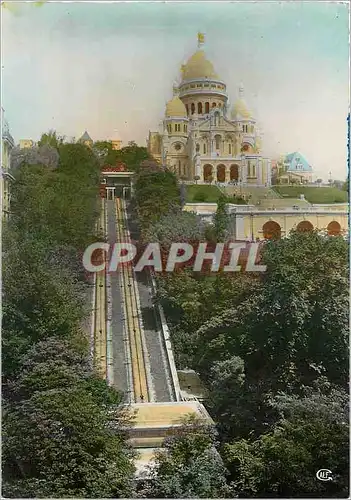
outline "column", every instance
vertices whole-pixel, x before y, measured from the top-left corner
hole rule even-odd
[[[247,167],[246,162],[244,159],[241,163],[241,175],[242,183],[245,185],[247,182]]]
[[[262,177],[262,164],[260,159],[256,159],[256,174],[257,182],[256,180],[257,185],[263,185],[264,183]]]
[[[226,183],[230,182],[230,167],[231,166],[227,165],[225,167],[225,181]]]
[[[267,185],[270,186],[271,186],[271,160],[267,159],[266,160],[266,167],[267,181]]]

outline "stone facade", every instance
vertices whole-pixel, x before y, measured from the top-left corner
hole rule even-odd
[[[14,141],[10,133],[9,126],[7,122],[4,117],[4,111],[1,107],[2,120],[2,150],[1,173],[1,186],[2,214],[2,218],[7,218],[10,213],[11,187],[11,183],[14,181],[13,177],[10,173],[10,162],[11,150],[15,147]]]
[[[203,38],[199,37],[199,48],[181,69],[182,75],[181,81],[173,87],[173,97],[167,104],[161,132],[149,132],[148,145],[149,153],[162,164],[174,171],[179,177],[191,180],[226,182],[240,183],[244,185],[266,186],[271,184],[271,161],[261,155],[261,137],[256,120],[245,102],[243,85],[240,85],[238,98],[232,108],[229,107],[226,85],[215,72],[212,63],[208,61],[202,48]]]

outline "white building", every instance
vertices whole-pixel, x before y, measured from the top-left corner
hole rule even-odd
[[[167,103],[161,132],[149,132],[148,150],[159,162],[176,172],[179,176],[191,181],[196,177],[203,181],[240,182],[244,185],[262,186],[271,184],[271,169],[270,160],[261,156],[261,139],[256,120],[245,102],[243,85],[240,85],[238,98],[231,109],[229,105],[225,82],[217,75],[212,64],[207,58],[202,46],[204,42],[204,35],[198,34],[198,49],[181,69],[181,82],[173,87],[173,98]]]

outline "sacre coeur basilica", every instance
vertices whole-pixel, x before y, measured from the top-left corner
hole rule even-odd
[[[269,186],[271,182],[271,160],[261,155],[261,138],[256,119],[245,102],[243,84],[239,88],[239,95],[233,106],[229,106],[229,102],[226,84],[216,72],[213,65],[207,58],[203,49],[204,34],[198,33],[198,49],[182,67],[180,83],[173,86],[173,98],[167,103],[163,123],[163,130],[158,132],[149,131],[148,148],[151,155],[163,165],[168,167],[180,177],[189,180],[231,182],[255,186]]]

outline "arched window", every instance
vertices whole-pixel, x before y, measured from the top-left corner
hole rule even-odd
[[[206,102],[205,105],[205,113],[208,114],[209,112],[209,102]]]
[[[200,145],[198,144],[196,144],[196,152],[199,152],[200,148]]]
[[[212,165],[208,164],[206,164],[203,169],[203,176],[205,181],[209,181],[213,180],[213,169]]]
[[[202,104],[200,101],[198,104],[198,114],[202,114]]]
[[[186,110],[188,116],[189,114],[189,107],[187,103],[186,105]]]
[[[228,145],[228,150],[230,156],[232,154],[232,150],[230,142]]]
[[[230,180],[233,181],[238,181],[239,177],[239,166],[235,164],[230,166]]]
[[[193,103],[191,103],[191,114],[194,114],[195,112],[195,104]]]
[[[172,126],[173,125],[169,124],[169,133],[172,133]]]
[[[214,101],[212,104],[212,108],[216,107],[216,103]]]
[[[256,177],[256,167],[253,163],[252,168],[252,177]]]
[[[225,166],[223,165],[218,165],[217,168],[217,181],[220,182],[225,182]]]
[[[203,145],[203,152],[205,155],[207,151],[206,144],[205,142]]]
[[[220,145],[221,137],[220,135],[216,135],[215,138],[215,146],[216,150],[219,150],[220,149]]]
[[[178,172],[180,176],[181,174],[181,162],[179,159],[178,164]]]
[[[183,128],[184,132],[186,132],[186,127],[185,123]]]

